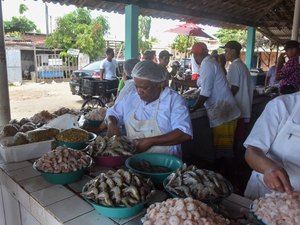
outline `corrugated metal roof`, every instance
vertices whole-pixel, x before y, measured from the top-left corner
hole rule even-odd
[[[172,19],[176,19],[193,22],[199,24],[206,24],[226,28],[235,28],[249,26],[253,26],[275,42],[282,43],[290,39],[293,20],[293,12],[295,4],[295,0],[222,0],[104,0],[43,0],[45,2],[59,3],[65,5],[75,5],[79,7],[87,7],[91,9],[102,9],[103,11],[119,13],[123,14],[126,5],[133,4],[140,7],[140,14],[157,18]]]

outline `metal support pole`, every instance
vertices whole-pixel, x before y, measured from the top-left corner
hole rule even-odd
[[[43,3],[45,4],[45,17],[46,21],[45,19],[46,23],[46,34],[48,37],[49,33],[49,26],[48,17],[49,19],[48,14],[48,7],[47,3]]]
[[[252,60],[254,51],[255,43],[255,35],[256,29],[253,27],[248,27],[247,32],[247,37],[246,60],[246,64],[249,70],[252,66]]]
[[[292,33],[291,40],[298,40],[299,29],[300,17],[300,0],[295,0],[294,16],[293,19]]]
[[[7,72],[6,57],[5,46],[4,33],[3,20],[2,5],[2,1],[0,1],[0,127],[6,124],[10,121],[11,117],[10,112],[10,105],[9,98],[8,81]]]
[[[139,7],[134,5],[127,5],[125,8],[125,59],[137,58],[138,56],[138,21],[139,11]]]

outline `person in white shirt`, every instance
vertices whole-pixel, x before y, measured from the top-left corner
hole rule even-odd
[[[126,133],[129,138],[134,140],[138,152],[156,152],[181,156],[181,143],[192,138],[192,129],[190,116],[184,98],[174,91],[164,85],[165,81],[165,72],[163,67],[149,60],[145,60],[135,65],[132,72],[133,80],[136,88],[128,93],[119,101],[106,111],[107,136],[120,135],[120,129],[118,128],[124,124],[126,129]]]
[[[107,48],[106,53],[106,58],[101,61],[100,64],[100,80],[105,80],[107,81],[106,88],[110,90],[115,90],[111,92],[107,92],[106,97],[109,99],[111,99],[112,95],[117,96],[117,92],[119,83],[119,81],[116,74],[117,65],[117,61],[114,58],[114,52],[112,48]]]
[[[100,80],[105,80],[103,79],[110,80],[116,80],[117,78],[116,72],[117,66],[117,62],[114,58],[114,52],[112,48],[107,48],[106,53],[106,58],[101,61],[100,64]]]
[[[225,156],[231,158],[233,155],[232,149],[233,139],[233,135],[235,130],[236,120],[240,115],[240,111],[231,92],[223,70],[218,62],[213,57],[209,56],[207,46],[203,43],[199,42],[194,44],[192,47],[193,56],[200,66],[200,76],[197,81],[198,87],[201,87],[200,94],[195,105],[190,109],[193,111],[203,106],[206,108],[211,128],[213,128],[214,142],[214,146],[217,154],[217,158]],[[229,150],[227,151],[221,151],[223,150]]]
[[[267,193],[273,191],[292,193],[292,190],[300,192],[300,150],[299,146],[300,140],[300,92],[279,96],[268,103],[263,112],[256,122],[250,134],[244,143],[246,150],[245,158],[248,164],[253,170],[252,174],[248,182],[244,195],[249,198],[254,199],[263,196]]]
[[[229,82],[231,89],[232,94],[235,98],[241,113],[240,117],[237,122],[237,126],[235,134],[234,143],[234,149],[237,159],[243,158],[243,153],[239,152],[239,148],[245,140],[246,136],[247,125],[249,124],[251,115],[252,103],[253,96],[254,86],[250,73],[247,67],[244,62],[240,58],[240,52],[242,48],[241,44],[236,41],[228,41],[222,48],[226,49],[225,50],[225,56],[226,60],[231,62],[231,63],[228,69],[227,78]]]

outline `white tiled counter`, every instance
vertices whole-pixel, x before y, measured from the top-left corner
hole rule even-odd
[[[145,213],[145,209],[139,214],[132,218],[118,219],[108,218],[98,214],[93,207],[81,198],[79,194],[84,184],[92,178],[85,176],[78,182],[68,185],[56,185],[48,183],[40,174],[33,169],[30,161],[6,164],[4,163],[0,164],[0,178],[1,184],[0,201],[0,225],[57,225],[61,224],[72,225],[111,225],[115,224],[134,225],[141,224],[141,218]],[[248,209],[251,202],[243,197],[233,194],[222,202],[221,206],[224,206],[229,214],[233,214],[233,217],[238,217],[241,213],[241,209]],[[152,202],[165,200],[167,196],[164,192],[158,191]]]

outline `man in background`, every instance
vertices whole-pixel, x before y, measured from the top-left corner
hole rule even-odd
[[[101,61],[100,64],[100,80],[108,80],[107,87],[110,89],[115,89],[115,91],[113,93],[115,97],[117,94],[118,85],[119,81],[116,74],[117,65],[117,61],[114,58],[114,50],[111,48],[107,48],[106,53],[106,58]],[[111,97],[111,93],[110,93],[105,96],[109,99]]]
[[[170,61],[170,57],[172,56],[174,56],[167,51],[168,50],[164,50],[159,53],[159,57],[158,62],[159,60],[159,65],[160,65],[165,69],[166,79],[166,83],[165,81],[166,86],[169,86],[169,81],[171,76],[168,70],[168,65]]]
[[[235,98],[237,105],[241,112],[241,114],[237,122],[236,130],[235,130],[233,150],[236,161],[236,165],[243,165],[244,159],[244,153],[242,145],[245,140],[246,136],[247,127],[250,121],[252,105],[253,94],[254,88],[254,84],[251,78],[250,72],[244,62],[240,58],[240,52],[242,48],[241,44],[236,41],[228,41],[223,48],[225,49],[225,56],[226,60],[231,62],[231,63],[228,69],[227,78],[229,82],[232,94]]]

